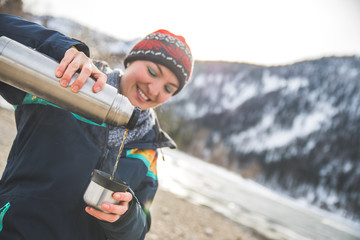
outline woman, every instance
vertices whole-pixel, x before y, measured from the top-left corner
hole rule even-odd
[[[119,71],[107,71],[106,75],[100,72],[87,56],[88,50],[85,44],[65,36],[60,33],[46,29],[38,25],[10,15],[0,15],[0,35],[5,35],[24,44],[28,45],[60,61],[56,74],[61,80],[61,85],[67,87],[71,77],[76,71],[81,70],[77,79],[71,86],[72,91],[77,92],[91,74],[97,81],[93,88],[94,92],[101,91],[107,78],[107,83],[119,89],[120,93],[128,98],[133,105],[142,109],[139,120],[134,130],[129,131],[115,176],[129,184],[132,191],[124,193],[114,193],[113,198],[122,202],[118,205],[103,203],[102,208],[106,213],[87,206],[81,198],[90,180],[91,173],[95,168],[111,172],[116,158],[125,128],[98,125],[36,97],[0,82],[0,93],[9,102],[15,106],[15,114],[18,132],[8,158],[8,162],[0,183],[0,239],[143,239],[150,226],[149,208],[156,192],[158,184],[156,172],[157,149],[163,147],[175,148],[175,144],[159,127],[153,108],[165,102],[183,88],[189,80],[193,62],[190,50],[184,39],[165,30],[161,30],[148,35],[131,50],[124,63],[126,68],[123,74]]]

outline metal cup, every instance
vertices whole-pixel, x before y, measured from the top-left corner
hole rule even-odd
[[[101,211],[106,212],[101,207],[102,202],[107,202],[113,204],[119,204],[119,201],[116,201],[112,196],[114,192],[124,192],[128,190],[129,186],[124,182],[118,179],[111,180],[110,177],[112,177],[108,173],[95,169],[92,176],[91,180],[85,192],[83,197],[85,202],[90,206],[95,208]]]

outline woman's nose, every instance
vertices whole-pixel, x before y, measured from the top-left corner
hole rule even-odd
[[[152,82],[148,84],[148,88],[149,94],[153,97],[158,96],[160,92],[161,85],[160,81],[152,81]]]

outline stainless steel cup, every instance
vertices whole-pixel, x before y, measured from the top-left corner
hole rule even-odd
[[[107,202],[113,204],[117,204],[120,202],[115,200],[112,196],[114,192],[123,192],[127,191],[129,187],[126,183],[122,181],[117,179],[111,180],[109,174],[105,172],[95,169],[92,176],[90,183],[87,188],[85,192],[83,197],[85,202],[90,206],[102,211],[107,212],[100,208],[103,202]]]

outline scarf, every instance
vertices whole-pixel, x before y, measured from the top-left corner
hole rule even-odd
[[[148,131],[151,130],[155,123],[155,118],[152,113],[153,109],[151,109],[141,111],[139,118],[136,124],[134,129],[128,131],[127,137],[125,141],[125,144],[133,141],[138,140],[145,136]],[[125,133],[125,127],[121,126],[119,127],[113,126],[109,126],[109,132],[108,145],[111,147],[118,147],[121,145],[124,133]],[[121,79],[121,73],[119,70],[115,70],[107,74],[108,79],[106,84],[108,84],[120,90],[119,87]]]

